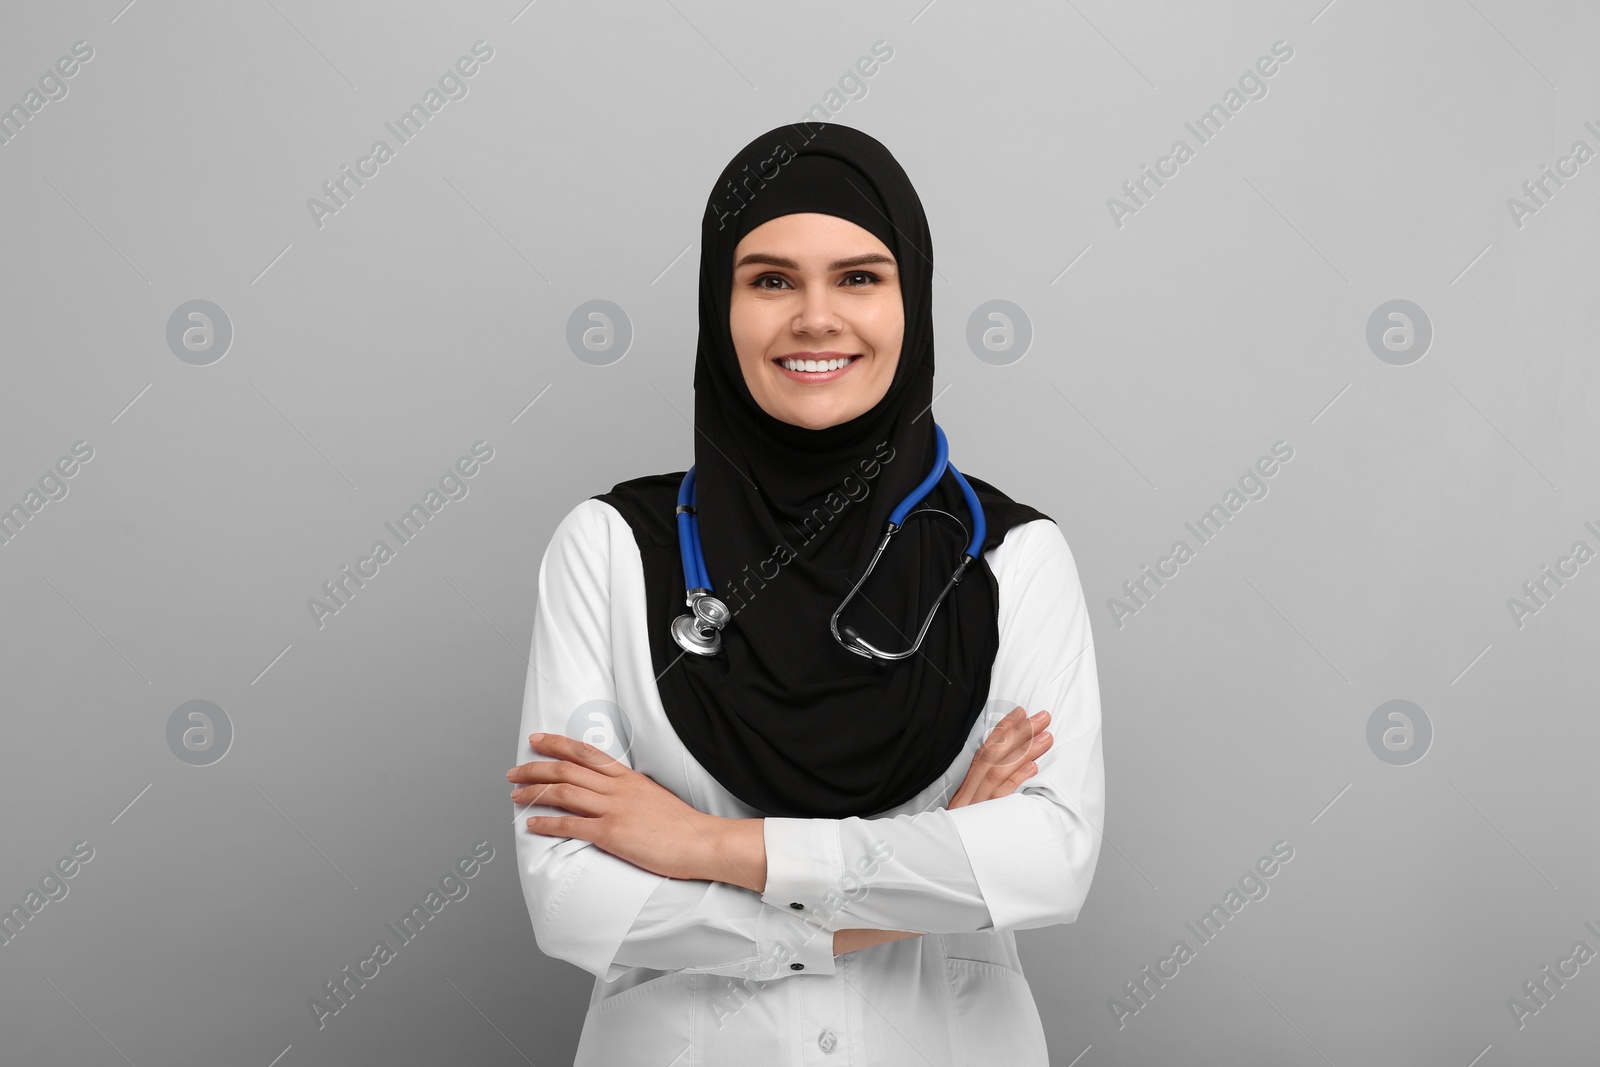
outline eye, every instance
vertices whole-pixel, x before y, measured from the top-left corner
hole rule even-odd
[[[762,284],[769,280],[781,282],[785,286],[789,285],[787,279],[778,274],[767,273],[755,277],[750,283],[751,287],[757,289],[765,289],[775,291],[774,287],[770,287]]]
[[[850,279],[859,278],[866,279],[868,284],[875,283],[880,281],[879,276],[869,271],[862,270],[851,272],[845,276],[844,281],[848,282]]]

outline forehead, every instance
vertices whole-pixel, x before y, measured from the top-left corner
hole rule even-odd
[[[780,253],[795,259],[820,259],[842,254],[873,252],[893,257],[892,251],[873,233],[848,219],[828,214],[807,212],[782,215],[762,223],[741,238],[734,251],[734,261],[751,252]]]

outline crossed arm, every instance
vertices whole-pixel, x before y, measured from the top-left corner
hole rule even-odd
[[[591,700],[639,705],[647,696],[618,686],[643,684],[613,673],[613,649],[638,646],[627,613],[613,612],[612,594],[643,603],[642,567],[632,533],[607,504],[588,499],[559,523],[540,568],[538,601],[514,781],[519,875],[540,949],[610,981],[634,966],[740,976],[780,952],[777,976],[833,972],[833,955],[926,932],[1026,929],[1075,920],[1098,859],[1104,793],[1098,688],[1087,611],[1070,552],[1056,525],[1044,519],[1012,530],[991,557],[1000,581],[1000,652],[995,664],[996,688],[1026,708],[1049,708],[1055,739],[1040,736],[1044,722],[1018,719],[992,733],[946,808],[875,819],[721,819],[698,811],[631,765],[629,753],[616,745],[612,755],[551,731],[570,729],[568,716]]]
[[[564,808],[572,815],[527,817],[526,828],[533,833],[587,840],[608,853],[662,877],[725,883],[764,895],[768,879],[764,818],[722,818],[697,811],[654,781],[596,747],[565,735],[534,733],[528,739],[534,752],[554,758],[524,763],[507,772],[514,802]],[[1020,705],[1003,718],[977,752],[962,784],[946,807],[954,809],[1010,794],[1037,771],[1037,762],[1054,740],[1047,730],[1048,710],[1027,717]],[[831,953],[838,955],[890,941],[919,936],[919,932],[857,928],[834,930]]]

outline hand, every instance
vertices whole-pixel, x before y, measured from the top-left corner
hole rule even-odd
[[[977,751],[964,781],[946,807],[951,810],[1011,794],[1037,770],[1036,762],[1051,745],[1053,737],[1042,729],[1051,718],[1046,710],[1026,719],[1020,714],[1024,709],[1019,705],[999,722]],[[833,949],[835,956],[884,943],[922,935],[914,932],[851,928],[835,931]]]
[[[507,780],[519,784],[510,795],[515,802],[556,806],[576,814],[530,817],[526,823],[531,832],[584,839],[607,852],[657,874],[675,878],[695,878],[711,843],[713,817],[700,812],[643,773],[635,771],[595,746],[560,734],[530,735],[530,744],[536,752],[558,758],[521,764],[507,772]]]
[[[1009,795],[1037,771],[1037,761],[1054,741],[1052,735],[1044,729],[1051,716],[1045,710],[1025,719],[1022,706],[1018,706],[1000,720],[976,752],[964,781],[946,806],[950,810]]]

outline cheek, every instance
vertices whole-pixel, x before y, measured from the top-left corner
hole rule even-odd
[[[742,365],[759,362],[768,341],[759,309],[736,301],[730,309],[730,336]]]
[[[904,330],[904,315],[898,292],[885,294],[885,298],[860,321],[860,326],[865,338],[880,356],[893,357],[897,355],[902,345]]]
[[[903,331],[899,323],[885,323],[873,330],[867,338],[875,353],[876,372],[882,375],[891,376],[902,352],[903,342]]]

